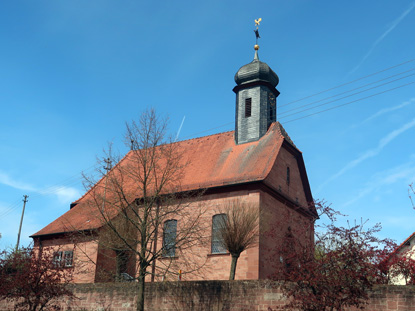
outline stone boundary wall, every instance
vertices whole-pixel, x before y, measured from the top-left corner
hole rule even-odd
[[[146,283],[145,299],[146,311],[249,311],[255,310],[262,311],[275,310],[285,302],[277,283],[260,280],[250,281],[206,281],[180,282]],[[71,285],[77,298],[69,300],[65,298],[61,300],[62,311],[83,311],[87,310],[106,311],[135,311],[135,283],[102,283],[100,284],[75,284]],[[370,299],[365,311],[415,311],[415,286],[392,286],[382,285],[374,288],[370,295]],[[0,311],[13,311],[13,302],[0,301]]]

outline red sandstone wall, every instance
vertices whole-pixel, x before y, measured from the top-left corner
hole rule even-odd
[[[202,223],[206,226],[202,243],[199,243],[190,249],[186,250],[183,253],[177,252],[177,258],[162,258],[157,261],[157,267],[163,268],[168,267],[171,272],[164,277],[169,280],[177,280],[177,274],[178,270],[182,270],[182,280],[225,280],[229,279],[231,260],[230,254],[211,254],[211,233],[212,217],[216,214],[223,212],[223,207],[229,202],[238,198],[244,202],[253,204],[251,205],[259,210],[259,191],[247,191],[243,190],[218,194],[205,195],[198,201],[190,204],[189,209],[197,208],[200,206],[205,209],[202,220]],[[258,245],[243,252],[238,261],[235,279],[258,279],[258,268],[259,254]],[[158,242],[158,247],[162,246],[161,236]],[[180,226],[180,220],[178,220],[178,226]],[[159,276],[158,280],[162,281]]]
[[[42,239],[41,244],[43,248],[55,251],[74,251],[73,264],[73,268],[68,268],[73,270],[73,283],[93,283],[95,279],[95,263],[97,259],[97,243],[90,241],[85,241],[85,237],[79,237],[78,239],[74,239],[74,237],[67,237],[63,238]],[[40,246],[38,239],[35,239],[35,243],[34,247],[36,248]]]
[[[267,279],[276,277],[273,273],[277,272],[284,259],[283,249],[287,249],[292,250],[293,245],[286,245],[287,241],[287,235],[293,236],[294,240],[304,246],[309,245],[313,242],[313,236],[314,232],[313,221],[296,211],[288,207],[281,202],[276,200],[270,195],[264,192],[261,192],[260,236],[259,247],[259,279]]]
[[[306,207],[308,203],[306,199],[304,191],[300,173],[297,161],[293,154],[288,151],[283,147],[282,147],[277,157],[275,164],[270,173],[266,178],[266,182],[272,185],[275,189],[279,191],[286,196],[292,199],[293,203],[298,199],[299,204]],[[290,169],[290,181],[291,182],[287,183],[287,167],[291,168]]]
[[[156,276],[154,280],[159,281],[165,280],[174,281],[178,280],[178,270],[182,271],[182,280],[225,280],[229,279],[231,260],[230,254],[211,254],[211,241],[212,217],[216,214],[223,212],[223,207],[231,201],[239,198],[242,202],[251,203],[253,208],[259,209],[260,195],[258,190],[241,190],[232,192],[204,195],[199,200],[190,203],[186,208],[191,211],[200,208],[204,210],[201,222],[204,226],[204,230],[202,233],[202,239],[196,243],[193,247],[183,250],[176,249],[176,256],[173,258],[167,257],[158,259],[154,268]],[[84,282],[87,277],[90,283],[111,281],[115,272],[115,257],[112,250],[106,249],[101,249],[97,256],[95,250],[97,246],[94,242],[90,242],[91,249],[94,251],[93,261],[97,263],[97,271],[95,274],[90,272],[83,272],[82,280],[78,276],[75,283]],[[246,251],[242,252],[238,261],[235,279],[239,280],[254,279],[258,279],[259,275],[259,246],[258,244]],[[160,228],[156,247],[160,250],[162,246],[162,231]],[[150,274],[145,280],[149,282],[152,280]],[[178,233],[180,230],[180,219],[178,219]],[[151,272],[154,267],[150,266],[147,271]],[[78,245],[76,251],[80,250]],[[85,248],[81,253],[86,252]],[[96,265],[91,262],[92,266]]]
[[[221,310],[225,311],[250,311],[254,310],[263,311],[275,310],[277,306],[283,305],[284,299],[276,284],[266,281],[201,281],[197,282],[175,282],[151,283],[146,286],[145,311],[172,311],[176,310],[189,311]],[[134,283],[102,283],[100,284],[79,284],[73,285],[74,291],[77,298],[72,300],[61,299],[63,311],[105,310],[112,311],[135,311],[135,297],[136,291]],[[415,310],[415,286],[377,286],[370,294],[370,299],[365,311],[410,311]],[[0,311],[12,311],[14,305],[10,302],[0,301]]]
[[[272,274],[278,270],[284,259],[283,249],[287,247],[282,244],[287,240],[287,235],[291,235],[296,242],[304,246],[313,242],[314,237],[314,227],[313,220],[288,207],[282,202],[277,200],[268,193],[261,192],[260,237],[259,248],[260,252],[259,279],[265,279],[276,276]],[[266,179],[266,183],[281,194],[304,207],[308,206],[298,165],[297,160],[293,154],[283,147],[279,153],[276,161],[271,171]],[[289,182],[287,182],[287,167],[289,167]]]
[[[195,208],[201,204],[206,210],[202,222],[206,224],[205,244],[198,244],[182,253],[178,252],[176,258],[162,258],[157,261],[156,272],[160,272],[168,267],[170,272],[164,275],[164,280],[178,280],[177,271],[182,270],[182,280],[228,280],[231,261],[231,254],[211,254],[211,230],[212,216],[221,212],[221,208],[227,203],[238,198],[248,203],[261,210],[260,222],[261,222],[260,240],[258,244],[242,253],[238,261],[235,280],[247,280],[264,279],[270,276],[271,272],[275,270],[279,258],[275,251],[283,238],[288,226],[295,227],[299,222],[300,214],[288,208],[268,194],[258,190],[242,190],[228,193],[205,195],[198,201],[190,204],[189,209]],[[64,239],[45,240],[41,243],[46,247],[54,247],[60,250],[67,250],[74,249],[74,283],[89,283],[114,280],[110,271],[115,271],[115,258],[109,254],[97,254],[97,244],[93,241],[78,241],[74,243],[70,238]],[[274,228],[278,233],[276,237],[267,233]],[[159,234],[158,247],[162,246],[162,234]],[[155,279],[160,282],[163,278],[159,276]],[[151,281],[150,275],[146,281]],[[109,274],[103,272],[108,270]]]

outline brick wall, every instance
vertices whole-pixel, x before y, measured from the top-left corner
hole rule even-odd
[[[283,304],[283,297],[275,283],[251,280],[249,281],[206,281],[151,283],[146,283],[146,311],[174,311],[178,310],[189,311],[203,311],[208,310],[217,311],[221,310],[234,311],[248,311],[256,310],[267,311]],[[72,300],[62,299],[62,308],[66,311],[94,310],[131,311],[135,310],[135,283],[103,283],[99,284],[73,284],[74,291],[77,298]],[[408,311],[415,310],[415,286],[377,286],[371,293],[367,311]],[[0,310],[5,311],[14,310],[11,302],[0,301]]]

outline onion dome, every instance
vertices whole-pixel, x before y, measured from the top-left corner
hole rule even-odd
[[[260,81],[271,83],[270,84],[274,87],[278,86],[279,79],[276,73],[265,63],[260,61],[258,57],[258,50],[259,46],[255,44],[255,56],[252,62],[241,67],[235,75],[234,79],[238,86],[242,84],[245,84]]]

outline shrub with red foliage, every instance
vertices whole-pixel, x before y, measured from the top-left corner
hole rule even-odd
[[[19,250],[11,252],[4,251],[0,253],[0,300],[11,300],[15,301],[15,310],[27,310],[31,311],[50,310],[59,310],[60,308],[54,299],[64,296],[73,297],[73,293],[65,286],[71,279],[72,273],[71,269],[67,269],[53,261],[53,251],[45,248],[41,252],[35,251],[31,248],[23,248]]]
[[[387,257],[396,246],[390,239],[380,239],[375,236],[382,227],[378,224],[371,228],[366,229],[363,223],[343,227],[336,225],[336,216],[340,214],[324,204],[316,203],[316,207],[322,217],[326,217],[330,221],[325,225],[317,228],[314,248],[309,246],[302,246],[297,235],[302,232],[292,232],[287,236],[286,247],[280,251],[280,257],[284,263],[275,276],[281,282],[284,295],[289,298],[283,309],[290,310],[324,311],[329,310],[343,310],[347,307],[363,308],[368,298],[368,293],[374,284],[387,283],[387,268],[384,263]]]
[[[415,260],[413,259],[414,255],[413,249],[408,251],[397,254],[393,254],[388,260],[387,263],[388,267],[389,275],[392,280],[397,280],[401,278],[404,279],[406,285],[415,285]]]

